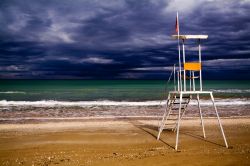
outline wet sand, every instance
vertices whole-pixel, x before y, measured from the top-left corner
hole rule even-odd
[[[158,120],[150,119],[138,119],[132,118],[130,119],[109,119],[68,121],[15,124],[0,124],[0,165],[36,165],[40,166],[57,165],[94,165],[98,166],[113,165],[121,166],[126,165],[145,165],[143,166],[162,165],[249,165],[250,161],[250,118],[223,118],[222,121],[224,128],[230,147],[229,149],[225,148],[223,140],[215,118],[205,118],[205,126],[207,138],[205,141],[202,137],[202,130],[199,119],[195,118],[183,119],[180,131],[179,152],[174,151],[175,139],[175,132],[164,130],[160,141],[156,141]]]

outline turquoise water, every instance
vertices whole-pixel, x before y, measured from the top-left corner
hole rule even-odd
[[[136,101],[159,100],[164,99],[168,90],[173,90],[173,84],[171,83],[166,86],[166,81],[160,80],[0,80],[0,100],[15,101],[36,101],[45,100],[68,101],[92,101],[101,100],[124,101]],[[212,90],[217,97],[228,98],[250,98],[250,80],[238,81],[227,81],[229,80],[217,81],[211,80],[209,81],[204,81],[204,90]]]

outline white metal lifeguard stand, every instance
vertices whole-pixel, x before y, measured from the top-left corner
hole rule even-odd
[[[203,91],[202,82],[202,71],[201,48],[201,40],[207,39],[209,35],[179,35],[178,14],[177,12],[177,27],[178,35],[173,35],[172,37],[178,40],[179,66],[177,71],[175,65],[173,70],[174,76],[174,91],[170,91],[168,95],[167,102],[165,107],[165,111],[160,124],[159,129],[157,140],[159,140],[161,134],[164,129],[170,129],[173,131],[177,130],[176,137],[176,141],[175,150],[179,149],[178,148],[179,132],[180,126],[180,122],[183,116],[190,101],[196,96],[196,100],[198,101],[198,105],[201,123],[203,134],[204,140],[206,137],[204,125],[200,103],[200,95],[209,95],[216,113],[219,125],[226,147],[228,148],[227,140],[226,139],[220,119],[214,99],[212,91]],[[187,40],[198,40],[198,61],[194,62],[186,62],[185,47],[184,42]],[[180,40],[182,43],[182,58],[181,53]],[[195,87],[197,81],[194,80],[198,79],[198,87]],[[177,86],[175,85],[177,76]]]

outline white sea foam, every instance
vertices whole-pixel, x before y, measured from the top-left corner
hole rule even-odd
[[[17,91],[3,91],[5,92],[0,92],[0,94],[25,94],[27,92]]]
[[[0,118],[0,121],[5,121],[9,120],[13,121],[24,120],[81,120],[98,119],[106,119],[123,118],[159,118],[162,116],[135,116],[137,115],[131,116],[114,116],[108,115],[110,116],[102,116],[86,117],[24,117],[8,118]]]
[[[215,104],[218,105],[222,106],[237,105],[250,105],[250,100],[249,100],[245,98],[231,98],[229,99],[219,99],[215,100]],[[212,103],[212,101],[210,100],[201,100],[201,105],[211,105]],[[197,101],[192,100],[190,103],[190,105],[197,105]]]
[[[153,101],[143,101],[139,102],[121,101],[110,101],[106,100],[102,101],[56,101],[52,100],[32,101],[11,101],[1,100],[0,102],[0,106],[6,107],[7,106],[23,106],[44,107],[72,107],[76,106],[79,107],[100,106],[158,106],[166,104],[166,101],[157,101],[159,100]],[[250,105],[250,100],[246,99],[247,98],[239,99],[234,99],[230,98],[232,99],[220,99],[216,100],[216,105],[228,106],[229,105]],[[212,104],[211,100],[201,100],[201,105],[210,105]],[[196,105],[197,103],[196,101],[192,101],[191,100],[190,105]]]
[[[120,101],[122,102],[114,101],[110,101],[106,100],[102,101],[58,101],[50,100],[32,101],[11,101],[1,100],[0,102],[0,106],[25,106],[44,107],[56,107],[63,106],[67,107],[78,106],[82,107],[95,106],[156,106],[164,103],[165,102],[157,101],[148,101],[138,102],[134,102]]]

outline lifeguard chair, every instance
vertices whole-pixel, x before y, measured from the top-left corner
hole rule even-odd
[[[160,123],[158,135],[156,140],[159,140],[161,134],[164,129],[170,129],[175,132],[177,130],[176,137],[176,141],[175,150],[179,149],[178,148],[180,122],[189,104],[190,100],[195,99],[197,100],[203,134],[204,140],[206,137],[203,119],[202,112],[200,105],[200,95],[209,95],[211,99],[218,121],[219,125],[226,147],[228,148],[228,144],[225,136],[221,122],[214,99],[212,91],[203,91],[202,82],[202,71],[201,48],[201,40],[204,40],[208,38],[208,35],[179,35],[179,26],[177,21],[178,31],[178,35],[172,35],[173,38],[178,40],[179,66],[177,71],[175,65],[173,70],[174,80],[174,90],[169,92],[166,105],[164,114]],[[198,40],[198,60],[193,62],[187,62],[185,52],[185,42],[188,40]],[[181,54],[181,50],[180,41],[182,44],[182,57]],[[196,87],[197,80],[199,85],[200,86]],[[177,20],[178,22],[178,12],[177,14]]]

